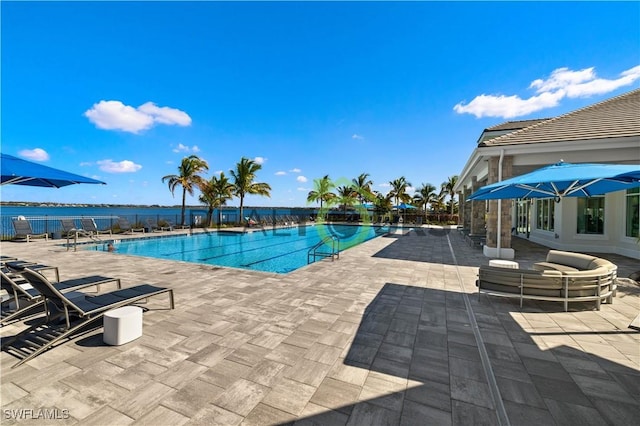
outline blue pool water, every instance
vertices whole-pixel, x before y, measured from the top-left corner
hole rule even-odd
[[[115,248],[117,253],[206,264],[280,273],[287,273],[307,264],[309,250],[327,237],[338,237],[340,251],[344,250],[388,232],[388,227],[345,225],[314,225],[280,229],[267,229],[248,233],[216,232],[197,234],[190,236],[174,236],[162,238],[150,238],[135,240],[116,241]],[[319,251],[330,251],[331,247],[322,247]]]

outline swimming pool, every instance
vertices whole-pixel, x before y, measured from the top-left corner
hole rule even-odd
[[[327,238],[336,237],[339,241],[340,252],[388,232],[388,227],[361,225],[334,225],[330,224],[259,230],[243,233],[222,231],[218,232],[200,233],[188,236],[177,236],[116,241],[115,246],[116,254],[120,253],[155,258],[208,264],[279,273],[288,273],[307,264],[309,250]],[[320,251],[330,251],[330,242],[326,242],[329,246],[322,245]]]

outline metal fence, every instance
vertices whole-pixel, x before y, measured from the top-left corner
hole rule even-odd
[[[135,227],[148,227],[147,220],[154,220],[160,224],[179,224],[181,219],[180,215],[156,215],[130,214],[132,215],[107,216],[21,216],[30,222],[34,234],[41,234],[46,233],[52,238],[61,238],[62,230],[61,219],[69,219],[73,220],[75,225],[78,229],[82,229],[81,223],[81,219],[88,218],[93,218],[98,229],[103,230],[110,229],[115,232],[119,231],[118,218],[125,218]],[[12,221],[19,217],[13,216],[2,215],[0,217],[2,229],[2,239],[12,239],[15,235],[15,230]],[[185,225],[190,227],[202,222],[202,214],[198,213],[193,213],[185,217]]]
[[[95,216],[75,215],[62,215],[20,216],[30,222],[34,234],[48,233],[51,238],[60,238],[62,231],[61,219],[72,219],[77,228],[81,229],[81,218],[93,218],[99,230],[110,229],[115,232],[119,232],[118,218],[126,218],[133,227],[141,228],[149,226],[147,222],[150,218],[161,225],[181,225],[181,214],[154,214],[134,213],[128,214]],[[266,217],[276,217],[289,214],[307,218],[314,212],[310,209],[295,209],[263,208],[259,209],[247,208],[244,213],[245,217],[261,218]],[[213,226],[243,223],[240,219],[238,210],[230,209],[215,210],[210,220]],[[190,209],[185,216],[185,225],[192,228],[199,227],[208,227],[207,218],[207,210]],[[19,217],[11,215],[0,215],[1,237],[4,240],[12,239],[15,235],[15,231],[12,221]]]

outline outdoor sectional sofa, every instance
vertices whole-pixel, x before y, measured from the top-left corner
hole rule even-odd
[[[534,264],[532,270],[522,269],[512,269],[480,265],[477,285],[480,293],[498,296],[519,298],[521,308],[523,300],[528,299],[550,301],[560,301],[564,303],[564,310],[568,311],[568,302],[595,302],[599,311],[602,300],[612,304],[616,289],[617,266],[605,259],[584,254],[552,250],[548,254],[545,261]]]

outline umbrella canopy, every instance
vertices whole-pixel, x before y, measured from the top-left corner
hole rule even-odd
[[[5,154],[0,154],[1,158],[0,170],[1,174],[1,185],[12,184],[31,186],[60,188],[69,185],[81,183],[98,184],[105,184],[104,182],[35,163]]]
[[[640,187],[640,165],[591,164],[587,163],[577,164],[561,162],[538,169],[533,172],[482,187],[467,199],[472,200],[550,198],[560,201],[563,197],[588,197],[616,191]]]
[[[396,209],[416,209],[416,207],[402,202],[402,203],[393,207]]]

